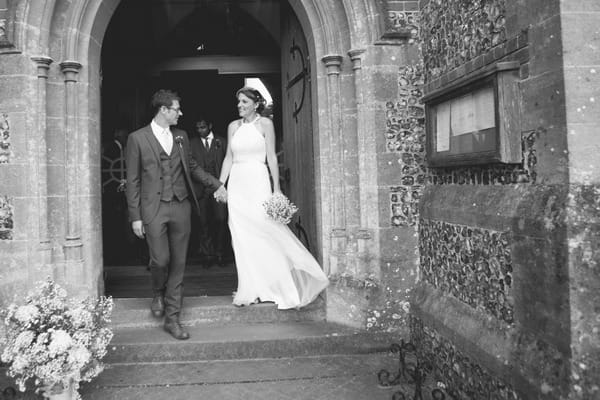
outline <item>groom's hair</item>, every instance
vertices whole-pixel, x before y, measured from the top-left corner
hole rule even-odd
[[[171,107],[173,101],[181,101],[181,99],[177,93],[171,90],[161,89],[156,92],[152,96],[150,105],[151,107],[152,116],[154,116],[158,113],[159,109],[163,106],[167,107]]]

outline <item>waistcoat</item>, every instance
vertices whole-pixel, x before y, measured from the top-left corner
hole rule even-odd
[[[163,180],[161,195],[161,201],[171,201],[174,196],[177,200],[182,201],[188,197],[188,192],[186,186],[184,175],[184,171],[181,162],[180,150],[176,146],[175,142],[170,156],[166,154],[164,150],[161,150],[160,159]]]

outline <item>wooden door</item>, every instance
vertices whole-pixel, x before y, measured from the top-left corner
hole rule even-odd
[[[315,179],[314,174],[314,163],[310,69],[307,43],[298,19],[289,5],[282,3],[281,29],[282,81],[282,126],[283,130],[280,160],[282,181],[282,189],[292,202],[298,206],[299,210],[292,222],[291,227],[300,239],[315,256],[317,247]]]

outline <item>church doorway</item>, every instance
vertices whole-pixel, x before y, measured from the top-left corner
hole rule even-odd
[[[215,134],[226,138],[227,124],[237,117],[235,90],[250,83],[272,97],[272,104],[265,113],[275,122],[282,188],[301,210],[290,226],[317,257],[314,172],[313,161],[310,74],[306,41],[299,24],[287,3],[274,0],[185,0],[171,1],[122,0],[113,15],[105,34],[101,54],[102,202],[103,246],[105,293],[117,297],[148,297],[152,295],[149,274],[146,270],[148,259],[145,241],[135,238],[129,227],[123,181],[126,173],[124,158],[127,134],[149,123],[148,101],[155,90],[165,88],[176,90],[181,97],[183,115],[177,126],[194,136],[196,123],[200,116],[211,120]],[[190,243],[185,283],[186,296],[230,295],[237,285],[234,258],[229,246],[219,262],[198,252],[198,235],[194,226]]]

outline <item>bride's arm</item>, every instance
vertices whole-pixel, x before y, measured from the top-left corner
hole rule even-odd
[[[274,127],[272,121],[268,118],[261,118],[261,123],[265,137],[266,145],[266,153],[267,163],[273,182],[273,192],[281,192],[280,188],[279,179],[279,169],[276,152],[275,151],[275,138]]]
[[[231,145],[231,141],[235,127],[237,121],[234,121],[229,124],[227,134],[227,147],[225,156],[221,167],[221,171],[219,179],[224,185],[228,179],[231,168],[233,156],[232,157]]]

